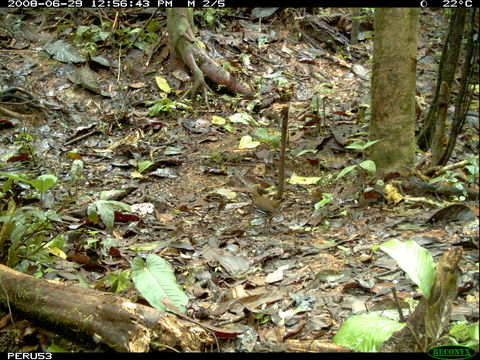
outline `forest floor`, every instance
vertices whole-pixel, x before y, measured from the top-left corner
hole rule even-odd
[[[29,175],[55,174],[59,181],[36,201],[33,190],[23,185],[16,188],[19,204],[56,212],[62,216],[49,236],[62,236],[55,249],[32,258],[19,257],[14,268],[30,275],[113,291],[130,300],[145,303],[128,276],[132,259],[156,253],[173,266],[177,282],[189,296],[188,315],[212,325],[244,331],[237,338],[219,341],[219,351],[313,351],[325,348],[347,317],[366,312],[397,312],[390,290],[394,285],[406,313],[411,308],[406,300],[420,297],[418,289],[393,260],[376,246],[392,239],[411,240],[430,251],[435,261],[451,247],[463,247],[459,294],[453,306],[451,321],[478,322],[478,209],[475,201],[403,189],[403,195],[431,201],[387,203],[382,187],[358,166],[339,178],[340,171],[368,159],[364,150],[346,148],[355,139],[367,141],[369,90],[372,63],[371,14],[361,21],[363,38],[357,45],[342,46],[342,36],[349,37],[349,13],[343,9],[328,9],[322,19],[336,32],[328,43],[314,37],[319,34],[300,9],[281,9],[268,18],[252,20],[250,10],[229,9],[208,27],[207,19],[197,14],[198,36],[219,64],[228,61],[233,74],[261,94],[254,101],[218,92],[209,95],[210,110],[199,97],[193,103],[181,98],[188,81],[168,69],[166,38],[158,35],[166,30],[166,13],[160,11],[152,21],[148,12],[77,10],[0,10],[0,88],[17,87],[16,95],[30,96],[32,101],[22,104],[14,97],[3,99],[0,105],[25,116],[1,116],[1,172]],[[91,343],[81,343],[55,332],[46,325],[14,315],[13,325],[6,310],[0,313],[0,351],[108,351]],[[422,10],[418,47],[417,87],[418,121],[419,127],[432,94],[447,21],[440,10]],[[268,98],[289,105],[289,138],[286,163],[286,187],[282,204],[273,214],[264,214],[252,205],[251,194],[256,187],[271,197],[278,182],[278,123],[269,115],[274,105],[263,108],[260,102]],[[112,229],[87,221],[85,208],[100,198],[101,191],[126,190],[125,196],[115,199],[132,206],[131,217],[118,215]],[[469,116],[451,162],[478,157],[478,116]],[[89,66],[51,58],[61,53],[70,58],[92,43],[105,65],[91,61]],[[474,214],[460,221],[435,214],[447,200],[469,206]],[[120,48],[136,37],[135,31],[148,23],[138,39],[138,46]],[[55,37],[71,44],[73,49],[59,43],[60,51],[49,47]],[[83,161],[76,179],[72,179],[72,161]],[[157,25],[158,46],[147,39]],[[428,161],[428,154],[417,152],[417,162]],[[2,251],[2,264],[7,262],[7,246]],[[449,184],[461,182],[452,174]]]

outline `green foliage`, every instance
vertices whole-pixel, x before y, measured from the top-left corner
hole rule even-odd
[[[145,50],[145,46],[144,43],[155,43],[158,39],[157,31],[160,26],[158,20],[152,19],[144,31],[140,28],[134,28],[126,26],[121,22],[118,29],[112,29],[112,23],[108,21],[102,22],[100,26],[94,24],[90,25],[83,25],[77,26],[73,43],[84,47],[86,53],[94,53],[100,44],[104,43],[109,40],[111,40],[111,44],[123,48],[132,45],[131,42],[139,33],[138,38],[142,41],[135,41],[134,45],[141,50]]]
[[[35,164],[34,148],[32,144],[33,140],[34,140],[33,136],[25,132],[22,132],[16,135],[15,134],[16,139],[13,143],[20,146],[19,150],[17,151],[20,153],[27,153],[31,156],[30,157],[34,164]]]
[[[474,349],[478,352],[479,348],[479,324],[478,322],[470,324],[463,322],[457,322],[450,327],[449,334],[449,339],[453,345],[461,345],[470,347]]]
[[[255,133],[255,135],[258,139],[259,141],[264,143],[270,146],[275,149],[279,148],[280,144],[281,134],[278,132],[272,133],[274,134],[269,134],[267,130],[263,128],[258,128]]]
[[[395,239],[394,239],[382,244],[380,248],[392,257],[405,272],[408,276],[420,289],[427,300],[430,296],[430,292],[435,278],[435,264],[432,256],[428,250],[420,246],[412,240],[404,242]]]
[[[130,206],[127,204],[117,201],[100,199],[91,204],[87,208],[87,215],[89,220],[96,224],[99,222],[99,217],[107,228],[107,229],[112,230],[113,228],[115,216],[115,211],[120,210],[131,211]]]
[[[361,170],[365,170],[368,174],[373,175],[374,175],[376,171],[376,167],[375,163],[371,160],[366,160],[362,162],[361,163],[349,166],[340,171],[340,172],[335,179],[335,181],[342,177],[351,172],[355,172],[359,169]]]
[[[329,203],[333,196],[333,194],[329,193],[323,193],[322,195],[322,199],[315,204],[314,207],[316,212],[317,212],[323,207],[327,204]]]
[[[183,313],[185,313],[188,302],[188,298],[176,281],[174,273],[170,264],[163,259],[156,255],[151,254],[147,256],[146,261],[138,257],[133,259],[132,264],[132,271],[131,273],[134,284],[144,298],[155,308],[164,311],[167,309],[164,301],[168,301]]]
[[[52,187],[56,184],[58,180],[56,176],[51,174],[46,174],[38,176],[36,179],[31,180],[26,175],[9,173],[4,173],[0,172],[0,176],[6,177],[14,181],[21,182],[27,184],[31,186],[37,190],[42,194],[43,193]]]
[[[366,149],[381,140],[376,140],[365,142],[364,140],[358,139],[351,139],[349,140],[353,142],[344,148],[351,149],[362,151],[366,150]]]
[[[142,173],[146,170],[151,166],[154,164],[154,163],[148,160],[144,160],[146,161],[142,161],[137,164],[138,170],[141,174]]]
[[[123,270],[125,271],[121,271],[117,274],[110,273],[108,277],[110,287],[108,291],[113,293],[117,293],[129,288],[131,284],[129,280],[130,272],[130,270]]]
[[[61,221],[61,217],[53,211],[46,211],[30,206],[25,206],[16,209],[12,212],[6,215],[0,216],[0,222],[3,223],[2,229],[4,229],[0,242],[4,242],[6,239],[10,240],[10,245],[8,251],[7,267],[15,267],[22,258],[26,261],[48,264],[51,260],[48,253],[50,247],[55,247],[59,249],[63,247],[63,236],[52,236],[52,232],[56,230],[52,221]]]
[[[347,347],[356,351],[369,352],[379,351],[382,343],[388,339],[394,332],[402,329],[406,324],[380,317],[376,314],[364,314],[353,316],[346,320],[337,333],[334,338],[334,342],[340,345]],[[435,265],[432,256],[429,251],[421,247],[412,241],[402,242],[394,239],[380,245],[380,248],[395,259],[399,265],[406,273],[411,280],[418,285],[424,296],[428,299],[435,277]]]
[[[145,102],[146,105],[151,105],[148,110],[149,116],[156,116],[161,113],[165,113],[168,116],[173,116],[177,111],[182,110],[191,110],[191,106],[189,104],[189,100],[178,101],[174,101],[168,98],[163,98],[154,102],[150,101]]]
[[[333,339],[335,343],[358,352],[378,352],[380,349],[383,342],[389,339],[393,333],[402,329],[405,325],[405,323],[399,323],[396,321],[380,317],[376,314],[362,314],[353,316],[345,321]]]
[[[459,201],[464,201],[467,196],[467,187],[473,185],[477,184],[479,179],[479,162],[477,158],[470,158],[468,165],[464,166],[465,172],[467,174],[465,178],[460,177],[458,173],[454,171],[448,171],[429,181],[431,184],[440,182],[450,184],[462,192],[461,196],[452,195],[452,200]]]

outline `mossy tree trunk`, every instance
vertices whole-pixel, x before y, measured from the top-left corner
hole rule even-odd
[[[371,103],[370,140],[381,140],[372,146],[370,156],[377,166],[377,176],[382,177],[386,174],[396,172],[402,175],[407,175],[414,163],[415,135],[415,92],[418,10],[402,8],[380,8],[375,10],[374,60],[371,90],[372,99]]]

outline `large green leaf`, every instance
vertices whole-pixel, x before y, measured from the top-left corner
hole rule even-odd
[[[400,323],[396,321],[380,317],[375,314],[363,314],[350,317],[344,322],[335,336],[333,340],[336,344],[352,349],[358,352],[378,352],[380,349],[383,342],[389,339],[393,333],[402,329],[405,325],[405,323]]]
[[[420,246],[411,240],[404,242],[402,242],[397,239],[393,239],[379,246],[380,248],[397,261],[399,265],[413,282],[419,287],[426,299],[430,298],[430,293],[435,277],[435,264],[432,256],[428,250]]]
[[[139,257],[133,259],[132,264],[132,278],[136,288],[140,291],[141,295],[154,307],[160,310],[164,311],[166,307],[162,300],[166,298],[176,307],[184,313],[189,299],[177,283],[174,273],[169,263],[156,255],[151,254],[146,257],[146,263]]]
[[[36,189],[41,193],[45,192],[56,184],[58,180],[56,176],[51,174],[43,174],[45,175],[41,175],[34,180],[32,180],[28,183]]]

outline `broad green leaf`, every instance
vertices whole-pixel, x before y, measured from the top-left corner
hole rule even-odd
[[[133,259],[132,264],[132,278],[136,288],[140,291],[141,295],[154,307],[160,310],[164,311],[166,307],[162,300],[166,298],[176,307],[184,313],[188,302],[188,298],[177,283],[174,273],[169,263],[156,255],[151,254],[147,256],[146,263],[139,257]]]
[[[318,183],[321,179],[320,177],[305,177],[297,176],[294,172],[288,181],[288,183],[292,184],[303,185],[313,185]]]
[[[371,160],[366,160],[358,164],[358,166],[367,171],[369,174],[374,175],[376,172],[376,167],[375,163]]]
[[[393,239],[380,245],[380,249],[384,251],[393,258],[409,277],[420,289],[427,300],[430,296],[430,292],[435,278],[435,264],[432,256],[429,251],[411,240],[403,242],[397,239]]]
[[[380,317],[375,314],[363,314],[350,317],[343,323],[333,340],[337,344],[352,349],[358,352],[377,352],[380,350],[382,343],[390,338],[393,333],[402,329],[405,325],[405,323],[400,323],[396,321]]]
[[[280,140],[281,136],[280,133],[277,133],[269,134],[267,130],[263,128],[260,128],[256,130],[255,135],[260,141],[265,143],[274,148],[278,148],[280,144]]]
[[[253,141],[252,137],[248,135],[241,137],[241,139],[238,148],[241,149],[250,149],[258,147],[260,144],[260,142],[258,141]]]
[[[113,208],[109,202],[108,200],[99,200],[95,202],[95,204],[96,210],[102,221],[109,230],[113,229],[114,221],[114,212]]]
[[[340,171],[340,172],[335,179],[335,181],[344,176],[355,169],[358,165],[352,165],[350,166],[349,166]]]

